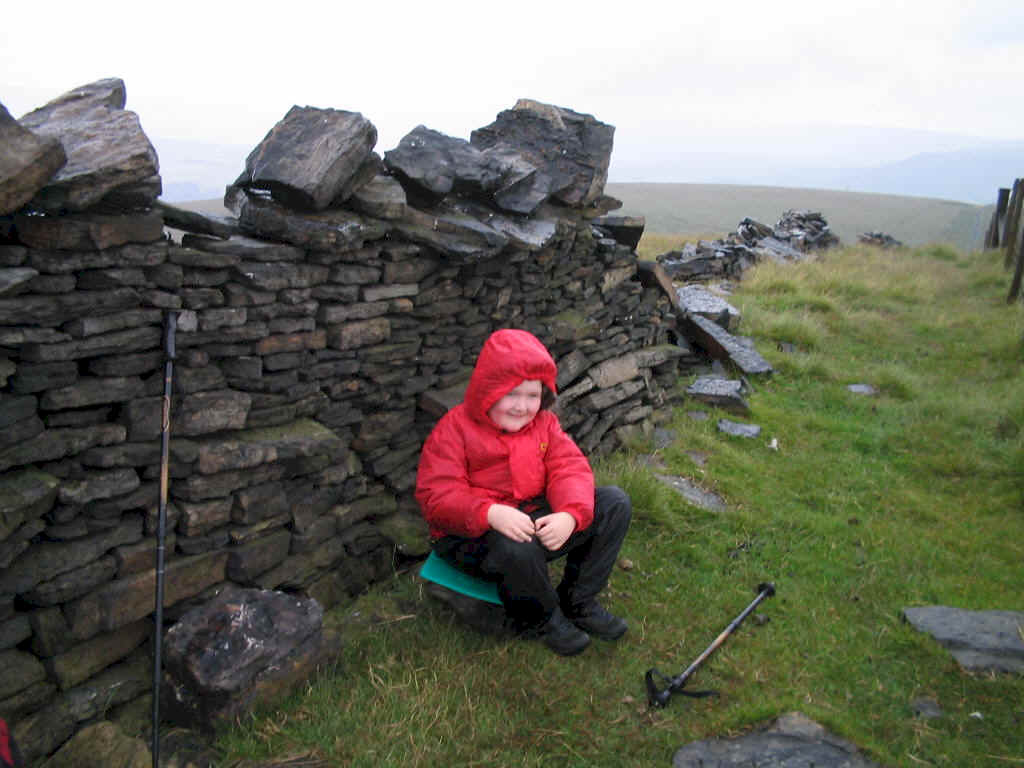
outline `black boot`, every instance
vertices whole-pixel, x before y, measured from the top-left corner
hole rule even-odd
[[[566,608],[565,615],[576,627],[588,634],[606,640],[617,640],[627,631],[628,626],[626,621],[607,612],[596,600],[592,600],[579,606]]]
[[[590,644],[590,637],[566,618],[562,611],[556,608],[552,615],[545,624],[540,627],[539,632],[540,637],[548,648],[563,656],[571,656],[581,652]]]

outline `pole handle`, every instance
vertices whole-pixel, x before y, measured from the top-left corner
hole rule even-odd
[[[166,316],[166,320],[164,328],[164,348],[167,360],[172,360],[176,359],[175,335],[177,326],[177,312],[169,312]]]

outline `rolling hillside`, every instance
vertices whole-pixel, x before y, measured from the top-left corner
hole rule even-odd
[[[623,207],[615,214],[645,216],[647,232],[689,235],[723,235],[734,230],[745,216],[772,226],[787,209],[809,209],[821,212],[844,244],[855,243],[859,234],[869,231],[882,231],[910,245],[948,243],[967,250],[980,247],[993,207],[937,199],[827,190],[738,185],[649,183],[608,183],[606,193],[623,201]],[[992,189],[993,201],[997,190]]]

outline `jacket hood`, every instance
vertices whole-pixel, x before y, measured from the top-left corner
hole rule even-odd
[[[557,369],[553,358],[540,340],[528,331],[514,329],[505,329],[493,332],[484,344],[476,363],[463,400],[473,419],[486,424],[491,423],[487,413],[497,401],[525,380],[538,380],[553,393],[557,395],[556,384]]]

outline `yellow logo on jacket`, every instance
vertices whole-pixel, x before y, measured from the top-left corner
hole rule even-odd
[[[539,445],[539,449],[541,454],[545,454],[547,450],[548,446],[548,442],[541,442]]]

